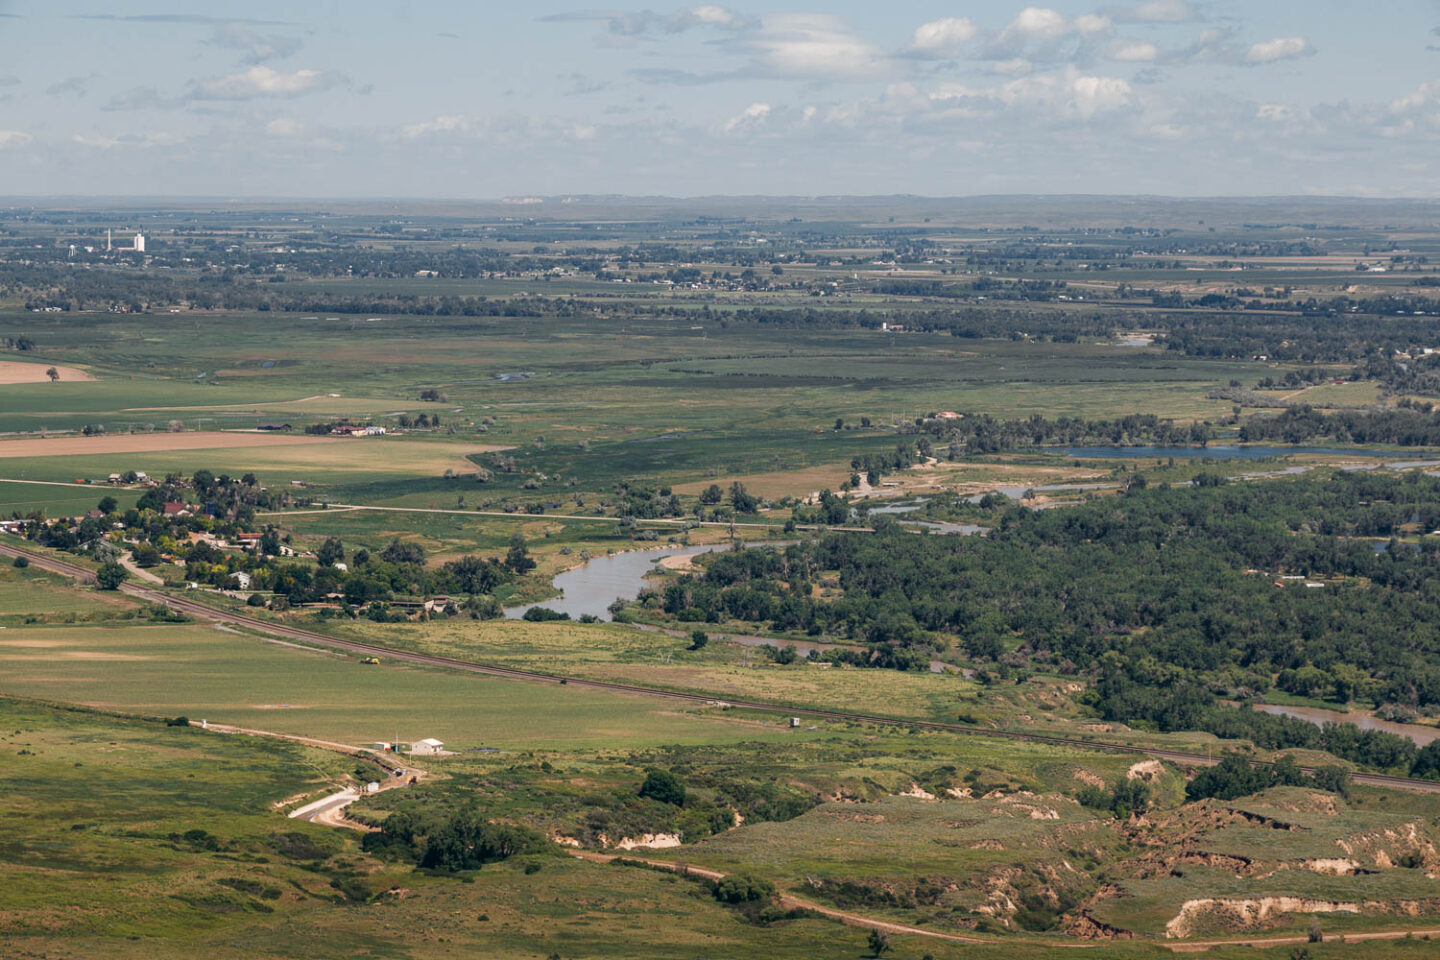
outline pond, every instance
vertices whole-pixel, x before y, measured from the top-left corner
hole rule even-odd
[[[612,620],[608,607],[618,598],[633,599],[638,596],[645,584],[645,577],[660,559],[671,556],[696,555],[729,548],[729,543],[694,546],[671,545],[593,557],[586,563],[556,575],[553,582],[556,589],[562,591],[562,596],[538,603],[508,608],[504,611],[507,618],[519,619],[532,607],[542,607],[569,614],[573,620],[589,614],[606,621]]]
[[[1255,709],[1272,714],[1304,720],[1319,726],[1327,722],[1352,723],[1363,730],[1372,730],[1395,734],[1409,739],[1421,746],[1440,739],[1440,729],[1427,726],[1405,724],[1382,720],[1363,713],[1334,711],[1320,708],[1267,704],[1256,704]]]

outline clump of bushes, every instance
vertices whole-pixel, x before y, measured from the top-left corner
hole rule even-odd
[[[1151,789],[1142,779],[1121,779],[1109,792],[1097,786],[1086,786],[1075,794],[1075,799],[1087,808],[1112,812],[1117,819],[1127,820],[1133,815],[1142,815],[1149,810],[1151,803]]]
[[[499,862],[517,855],[543,852],[550,845],[539,832],[517,825],[491,822],[477,808],[466,808],[443,818],[423,816],[407,810],[396,811],[387,818],[379,832],[368,834],[361,845],[365,851],[383,856],[411,860],[424,869],[453,873],[477,869],[487,863]]]

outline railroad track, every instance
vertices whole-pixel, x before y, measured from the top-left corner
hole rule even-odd
[[[226,611],[192,599],[127,581],[120,586],[121,593],[214,622],[246,628],[269,636],[301,641],[312,645],[391,660],[502,678],[659,698],[712,706],[723,706],[818,719],[911,728],[1150,757],[1192,767],[1214,765],[1220,761],[1209,756],[1159,748],[1059,736],[989,729],[961,724],[791,706],[705,694],[680,692],[599,680],[565,677],[546,673],[480,664],[436,655],[416,653],[353,640],[344,639]],[[95,575],[87,569],[26,548],[0,542],[0,556],[23,556],[37,567],[91,584]],[[1440,782],[1374,773],[1351,772],[1352,783],[1440,794]]]

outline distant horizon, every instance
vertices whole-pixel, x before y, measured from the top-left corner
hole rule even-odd
[[[1016,199],[1055,200],[1129,199],[1174,202],[1332,202],[1352,204],[1420,204],[1440,202],[1440,193],[1428,196],[1368,196],[1337,194],[1183,194],[1106,192],[1019,192],[966,194],[852,193],[787,194],[783,193],[637,194],[618,192],[570,192],[548,193],[538,192],[489,196],[436,195],[286,194],[230,194],[158,195],[112,193],[106,194],[0,194],[0,205],[16,201],[152,202],[158,205],[199,202],[260,203],[305,201],[356,203],[404,202],[490,204],[521,207],[555,203],[598,201],[673,202],[677,203],[714,201],[797,202],[880,201],[949,202]]]

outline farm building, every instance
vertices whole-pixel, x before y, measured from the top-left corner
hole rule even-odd
[[[163,512],[166,517],[185,517],[193,515],[193,511],[189,505],[182,502],[167,502],[163,504]]]
[[[444,746],[443,742],[433,738],[427,738],[412,743],[410,753],[415,756],[436,756],[444,753]]]

